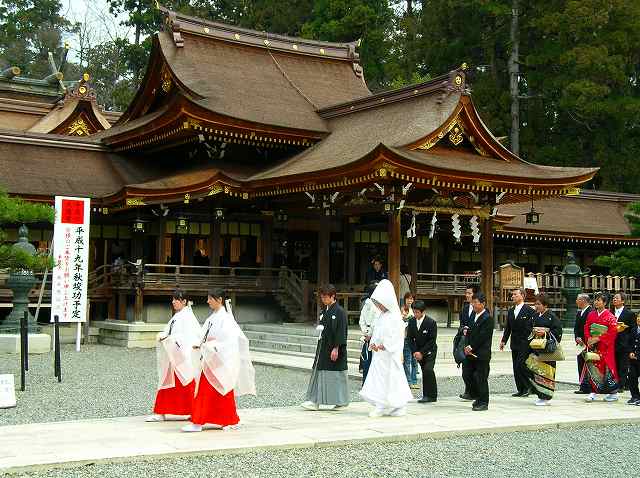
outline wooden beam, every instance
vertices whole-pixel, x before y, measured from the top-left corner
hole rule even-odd
[[[388,230],[388,235],[389,239],[388,246],[388,271],[389,279],[392,283],[396,292],[396,297],[399,293],[400,266],[401,258],[401,221],[400,214],[395,212],[389,215]]]
[[[482,221],[481,252],[481,289],[486,299],[486,308],[493,314],[493,271],[494,267],[493,246],[492,218],[489,218]]]

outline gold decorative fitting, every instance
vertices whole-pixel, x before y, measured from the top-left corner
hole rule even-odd
[[[210,196],[218,194],[222,192],[223,190],[222,186],[215,184],[217,185],[210,186],[208,195]]]
[[[458,146],[463,140],[464,139],[461,128],[460,128],[456,126],[452,131],[449,136],[450,141],[456,146]]]
[[[190,200],[191,197],[189,193],[186,193],[184,196],[184,201],[182,201],[186,204],[188,204]]]
[[[126,201],[126,206],[144,206],[145,204],[144,199],[142,198],[127,198]]]
[[[89,81],[90,77],[90,76],[86,71],[82,76],[82,80],[85,82]]]
[[[566,191],[566,195],[569,196],[579,196],[581,191],[581,188],[577,187],[571,187],[573,188],[568,188]]]
[[[386,177],[387,171],[385,168],[380,168],[378,171],[379,176],[382,177]]]
[[[293,49],[297,51],[298,50],[298,46],[297,44],[293,44],[292,47]]]
[[[324,55],[325,53],[325,52],[324,48],[320,48],[320,54]]]
[[[242,199],[246,199],[244,200],[248,199],[249,196],[247,192],[243,192],[242,195]]]
[[[466,62],[463,62],[460,68],[463,70],[463,71],[468,69],[468,66]]]
[[[87,89],[84,85],[82,86],[80,86],[78,90],[80,94],[84,95],[85,93],[86,95]]]
[[[68,128],[68,135],[79,136],[88,136],[90,133],[88,126],[85,121],[81,118],[77,118]]]
[[[204,27],[204,31],[205,33],[209,33],[210,31],[208,27]]]
[[[234,39],[236,40],[240,40],[240,36],[237,32],[235,35],[234,33]]]
[[[457,75],[454,81],[457,86],[460,86],[462,83],[462,77],[459,75]]]
[[[271,42],[269,40],[265,39],[264,42],[265,45],[268,46],[269,46]]]
[[[102,208],[102,213],[106,215],[109,214],[109,209],[107,208]]]
[[[163,65],[161,72],[161,87],[164,92],[167,93],[169,92],[172,86],[172,79],[171,74],[166,65]]]

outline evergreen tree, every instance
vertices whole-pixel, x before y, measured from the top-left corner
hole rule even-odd
[[[51,206],[40,204],[26,202],[21,199],[9,197],[4,191],[0,190],[0,226],[4,224],[24,224],[45,222],[54,223],[54,210]],[[3,243],[6,241],[6,233],[0,229],[0,269],[41,271],[47,268],[51,268],[53,264],[51,260],[46,254],[40,253],[33,256],[27,254],[22,251],[13,249],[11,245]]]
[[[612,275],[625,276],[640,277],[640,247],[631,247],[629,248],[623,248],[608,256],[601,256],[595,259],[595,265],[608,267]],[[632,231],[632,235],[636,236],[640,236],[640,202],[629,204],[626,217],[630,224]]]
[[[77,27],[65,19],[61,14],[62,5],[59,0],[3,0],[0,4],[0,67],[17,66],[22,70],[22,76],[42,78],[50,74],[50,70],[47,53],[52,52],[57,59],[60,55],[63,44],[63,38],[74,31]]]

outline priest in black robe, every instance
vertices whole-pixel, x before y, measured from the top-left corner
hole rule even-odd
[[[325,408],[344,408],[349,404],[350,396],[348,381],[347,346],[348,323],[345,311],[336,301],[336,289],[332,284],[320,288],[319,293],[323,306],[319,319],[318,329],[320,333],[315,359],[305,401],[301,407],[310,410],[319,410],[321,405]]]

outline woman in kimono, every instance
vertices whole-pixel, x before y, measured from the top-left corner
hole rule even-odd
[[[544,406],[549,405],[554,393],[556,385],[555,379],[556,367],[556,361],[543,361],[538,359],[537,355],[544,352],[541,350],[531,349],[532,354],[526,361],[526,366],[530,373],[529,379],[533,390],[537,394],[538,398],[535,402],[535,406]],[[549,310],[549,302],[544,294],[538,294],[536,298],[534,305],[536,312],[533,317],[533,336],[541,338],[547,335],[549,341],[551,335],[559,345],[561,340],[563,331],[561,322],[552,311]]]
[[[158,336],[157,349],[157,360],[159,383],[153,413],[145,420],[150,422],[165,421],[168,415],[187,416],[191,415],[195,386],[194,360],[193,347],[198,345],[200,341],[200,325],[187,301],[186,294],[179,289],[173,292],[171,304],[175,313],[164,329]]]
[[[607,308],[608,297],[603,292],[597,292],[594,296],[594,303],[595,309],[588,314],[584,329],[584,335],[587,347],[585,351],[585,364],[582,371],[581,382],[587,388],[593,390],[584,400],[591,403],[596,400],[598,394],[606,394],[604,401],[613,402],[618,400],[619,379],[615,359],[615,345],[617,334],[617,319]],[[599,360],[590,360],[589,352],[594,352],[599,356]]]
[[[363,399],[375,406],[368,416],[372,417],[379,417],[384,415],[395,416],[402,416],[406,414],[406,405],[413,397],[406,379],[402,362],[405,326],[402,317],[393,285],[389,280],[383,279],[377,286],[371,297],[372,302],[378,307],[381,313],[377,320],[370,342],[370,348],[374,353],[368,375],[360,394]]]
[[[235,397],[247,394],[255,395],[255,371],[251,362],[249,350],[249,342],[232,315],[230,302],[224,303],[224,291],[217,289],[209,292],[207,303],[213,311],[202,327],[202,337],[199,347],[201,357],[200,362],[201,370],[190,423],[181,429],[186,432],[200,432],[205,424],[215,428],[237,428],[240,420],[237,413]]]

